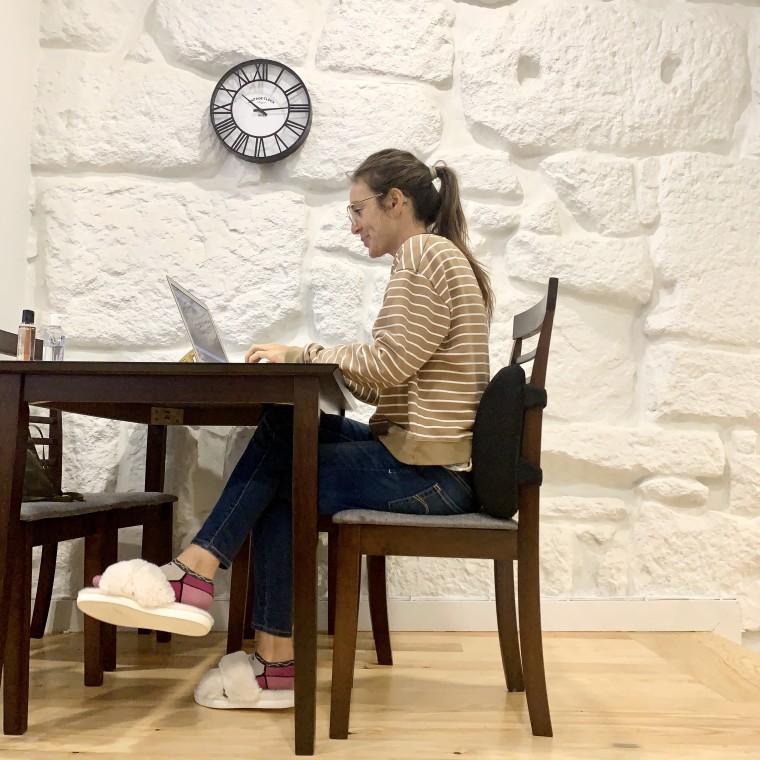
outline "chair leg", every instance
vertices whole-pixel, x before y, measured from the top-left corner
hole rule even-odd
[[[368,588],[370,616],[378,664],[392,666],[393,662],[390,638],[387,602],[386,571],[386,557],[382,555],[370,555],[366,556],[367,564]]]
[[[157,557],[156,564],[161,565],[171,562],[173,558],[173,534],[174,512],[174,502],[161,505],[157,539]],[[171,633],[163,631],[156,631],[156,641],[159,643],[167,643],[171,641],[172,637]]]
[[[228,625],[227,646],[227,653],[235,652],[242,649],[247,607],[249,572],[251,560],[251,536],[250,532],[243,545],[234,559],[231,570],[231,580]]]
[[[143,526],[142,557],[148,561],[160,566],[171,561],[173,557],[173,516],[174,504],[170,502],[157,507],[157,514]],[[156,631],[156,641],[164,643],[171,641],[171,634],[167,632]]]
[[[360,526],[349,525],[339,528],[335,631],[333,649],[330,725],[329,738],[338,739],[346,739],[348,734],[351,692],[355,660],[360,584]]]
[[[335,629],[335,605],[337,570],[338,546],[338,526],[331,526],[328,531],[328,541],[327,545],[328,551],[328,610],[327,631],[328,635],[334,635]]]
[[[494,571],[497,623],[503,668],[508,690],[514,692],[525,690],[520,655],[516,614],[513,564],[513,560],[496,560],[494,564]]]
[[[44,636],[52,595],[56,565],[58,543],[44,544],[42,549],[37,587],[30,631],[31,638],[39,639]]]
[[[519,629],[526,696],[533,736],[553,736],[546,686],[542,640],[538,555],[536,554],[528,558],[521,558],[518,562],[518,583]]]
[[[26,732],[28,725],[29,674],[30,654],[30,633],[32,562],[32,546],[23,525],[18,535],[18,542],[8,544],[15,549],[14,555],[8,557],[7,563],[11,585],[3,664],[3,730],[6,735],[20,735]]]
[[[84,686],[101,686],[103,682],[104,665],[103,646],[103,624],[88,615],[84,615]],[[102,571],[102,565],[106,526],[101,530],[85,537],[84,574],[85,582]]]
[[[103,669],[108,672],[116,671],[116,635],[117,629],[116,625],[101,623],[101,641]],[[110,528],[104,536],[102,548],[102,557],[100,563],[100,572],[118,560],[118,529]],[[85,578],[85,582],[88,586],[92,581]]]

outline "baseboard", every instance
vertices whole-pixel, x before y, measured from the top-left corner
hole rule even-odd
[[[742,625],[740,604],[734,599],[575,599],[564,600],[545,599],[542,603],[542,626],[544,631],[711,631],[741,644]],[[400,631],[496,631],[495,607],[493,600],[392,600],[388,601],[390,629]],[[82,629],[82,616],[71,599],[53,600],[47,628],[49,632],[78,631]],[[225,630],[229,607],[229,600],[217,600],[210,610],[216,622],[214,630]],[[370,630],[367,601],[363,599],[360,606],[359,624],[360,630]],[[321,631],[326,628],[327,603],[322,601],[318,609],[318,625]]]
[[[740,604],[734,599],[622,599],[618,600],[596,599],[577,599],[565,600],[543,599],[541,605],[543,630],[573,632],[596,631],[712,631],[741,644],[742,625]],[[406,631],[425,630],[448,631],[495,631],[497,626],[494,601],[460,600],[388,600],[389,620],[392,630]],[[359,624],[360,630],[370,630],[368,603],[363,599],[360,607]],[[326,625],[327,614],[325,602],[320,612],[319,623]]]

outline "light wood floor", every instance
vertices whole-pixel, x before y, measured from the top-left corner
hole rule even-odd
[[[704,759],[760,758],[760,656],[712,634],[546,634],[545,641],[549,690],[555,734],[553,739],[531,737],[523,694],[506,693],[494,634],[397,633],[393,637],[395,664],[393,668],[375,666],[368,635],[362,634],[357,661],[349,740],[335,741],[328,738],[330,639],[320,639],[317,756],[367,760],[467,758],[549,758],[553,760]],[[119,667],[99,689],[82,686],[81,634],[58,635],[33,643],[30,729],[23,737],[0,737],[0,759],[65,758],[165,760],[221,758],[225,760],[292,757],[292,712],[216,711],[196,706],[191,698],[194,684],[223,652],[223,636],[215,633],[203,639],[176,638],[170,645],[158,645],[149,637],[119,634]]]

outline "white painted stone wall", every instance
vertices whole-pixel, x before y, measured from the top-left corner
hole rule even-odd
[[[163,276],[170,273],[208,300],[234,356],[262,338],[296,344],[312,338],[329,343],[366,338],[382,294],[390,262],[370,262],[350,235],[345,214],[348,172],[372,151],[391,145],[412,150],[430,163],[443,158],[460,173],[474,247],[491,270],[498,306],[492,333],[493,370],[508,359],[511,315],[535,301],[549,275],[559,276],[561,287],[548,383],[542,568],[544,594],[558,598],[738,597],[746,629],[760,631],[760,310],[757,305],[760,214],[760,2],[665,0],[318,0],[42,0],[40,74],[33,129],[34,217],[28,267],[38,310],[64,314],[71,358],[177,359],[188,347]],[[293,65],[308,83],[315,109],[312,132],[301,151],[279,164],[261,167],[237,161],[216,144],[207,119],[213,85],[229,65],[259,55]],[[169,487],[179,494],[176,547],[193,537],[251,431],[220,429],[170,429]],[[139,488],[144,433],[136,428],[67,417],[68,488]],[[391,564],[392,597],[488,599],[494,591],[486,562],[407,560]],[[55,593],[67,597],[79,580],[80,550],[72,549]]]
[[[26,261],[23,254],[30,227],[30,187],[31,177],[30,154],[32,111],[35,95],[39,49],[36,42],[39,35],[39,0],[25,0],[21,3],[9,2],[0,4],[0,70],[5,72],[0,81],[0,98],[4,103],[14,103],[14,117],[0,121],[0,162],[3,168],[3,181],[0,185],[0,263],[0,326],[6,330],[15,330],[25,304],[31,300],[31,295],[25,291],[25,277]]]

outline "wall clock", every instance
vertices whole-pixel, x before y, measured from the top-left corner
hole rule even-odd
[[[303,81],[292,69],[275,61],[264,59],[255,59],[235,65],[221,77],[212,94],[210,109],[210,118],[214,131],[227,149],[244,160],[261,163],[277,161],[291,154],[303,144],[310,130],[312,113],[310,97]]]

